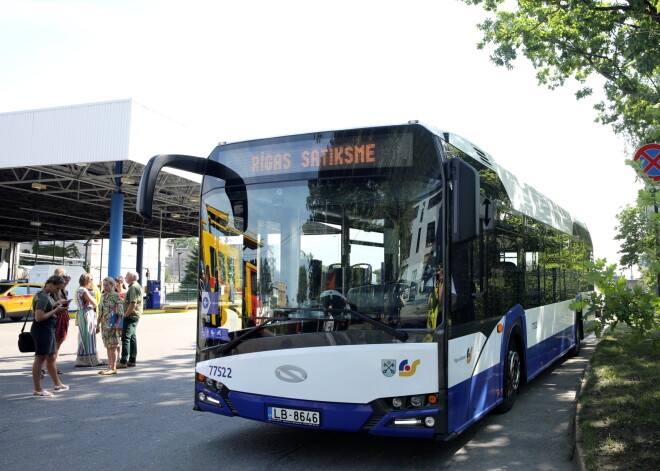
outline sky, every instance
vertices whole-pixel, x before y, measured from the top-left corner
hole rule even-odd
[[[0,113],[129,98],[180,123],[208,141],[208,155],[219,140],[227,142],[305,132],[404,123],[414,119],[463,136],[491,154],[499,164],[564,207],[590,228],[597,257],[618,263],[619,244],[615,239],[616,213],[633,202],[640,186],[632,169],[624,163],[635,154],[609,127],[595,123],[594,99],[575,100],[575,82],[553,91],[537,84],[532,65],[522,56],[513,70],[497,67],[489,60],[489,51],[475,48],[482,36],[476,27],[488,14],[481,9],[452,0],[249,1],[148,0],[66,1],[0,0]],[[598,91],[603,83],[596,77],[591,83]]]

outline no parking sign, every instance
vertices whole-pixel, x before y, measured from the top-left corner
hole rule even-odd
[[[639,162],[644,173],[649,177],[655,181],[660,181],[660,144],[647,144],[639,149],[634,156],[634,161]]]

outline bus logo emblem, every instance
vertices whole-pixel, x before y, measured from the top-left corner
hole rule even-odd
[[[408,359],[402,361],[399,365],[399,376],[411,376],[415,374],[417,367],[421,362],[421,360],[417,359],[413,361],[412,365],[408,364]]]
[[[292,383],[298,383],[304,381],[307,377],[307,373],[301,368],[296,366],[290,365],[284,365],[279,367],[275,370],[275,374],[277,378],[285,382]]]
[[[381,370],[384,376],[386,377],[390,377],[394,376],[396,367],[396,360],[392,359],[381,359]]]

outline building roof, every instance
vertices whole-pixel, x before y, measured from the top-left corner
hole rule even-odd
[[[202,144],[185,127],[128,99],[106,102],[0,114],[0,241],[27,242],[37,240],[73,240],[109,237],[110,199],[115,191],[124,193],[124,238],[133,237],[142,229],[145,237],[188,237],[197,235],[199,219],[199,181],[185,175],[162,172],[159,178],[154,204],[154,219],[148,222],[137,215],[135,208],[138,185],[144,165],[151,156],[160,153],[194,153]],[[116,163],[121,161],[123,168],[118,173]]]

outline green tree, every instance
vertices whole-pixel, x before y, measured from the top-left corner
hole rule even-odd
[[[496,45],[490,59],[496,64],[511,69],[520,52],[529,59],[537,71],[537,80],[552,89],[563,85],[568,78],[574,77],[583,87],[576,93],[578,99],[591,95],[593,90],[585,82],[589,76],[596,74],[604,78],[605,99],[594,107],[599,112],[597,120],[604,124],[608,124],[634,144],[652,142],[660,138],[660,21],[660,0],[519,0],[515,2],[500,0],[462,0],[465,4],[478,5],[495,14],[478,26],[485,34],[478,46],[481,50],[488,44]],[[513,2],[518,8],[508,9]]]
[[[198,271],[199,259],[199,249],[197,243],[191,248],[191,252],[190,257],[185,269],[185,273],[183,278],[182,283],[191,284],[197,284],[199,277]]]
[[[639,165],[631,160],[627,163],[637,169],[639,179],[644,182],[644,187],[639,191],[636,205],[625,209],[617,215],[619,222],[617,240],[622,240],[620,264],[626,267],[638,265],[643,274],[647,288],[657,288],[658,296],[650,289],[644,289],[640,286],[628,287],[624,278],[615,277],[616,264],[608,265],[604,259],[589,264],[588,280],[594,284],[597,289],[584,300],[571,305],[572,309],[581,310],[588,306],[601,313],[594,327],[596,333],[599,337],[606,326],[616,327],[617,323],[624,323],[630,327],[634,336],[639,339],[649,336],[656,341],[658,336],[648,335],[655,333],[660,327],[660,213],[646,208],[660,208],[660,193],[655,188],[654,182],[642,173]]]
[[[32,245],[32,254],[36,253],[43,255],[53,256],[57,258],[66,257],[70,257],[75,258],[81,255],[76,245],[74,244],[70,244],[63,248],[59,245],[52,243],[47,244],[39,243],[37,247],[36,241]],[[23,253],[28,253],[28,251],[24,249]]]
[[[199,243],[199,239],[194,237],[188,238],[178,238],[170,239],[170,244],[171,242],[174,248],[186,248],[193,249],[197,247]]]
[[[660,298],[639,286],[628,288],[624,278],[615,276],[616,264],[607,265],[606,260],[598,259],[595,263],[587,262],[590,269],[587,275],[588,281],[594,284],[597,290],[591,293],[580,301],[571,303],[570,308],[580,311],[588,307],[600,314],[596,319],[593,329],[599,338],[606,327],[616,328],[619,323],[625,324],[631,328],[633,336],[637,339],[650,338],[657,342],[657,337],[654,333],[660,329]]]
[[[627,207],[616,216],[620,224],[615,228],[618,232],[614,239],[621,241],[621,248],[619,252],[621,256],[619,263],[622,267],[630,268],[634,266],[641,266],[643,257],[650,243],[648,221],[647,215],[643,208],[637,206]]]
[[[660,297],[660,192],[656,188],[656,183],[643,173],[639,164],[629,159],[628,164],[636,169],[638,177],[645,186],[639,190],[635,206],[627,208],[617,215],[619,221],[618,232],[616,239],[622,241],[620,252],[622,256],[620,262],[624,267],[638,266],[648,287],[652,289],[654,285]]]

